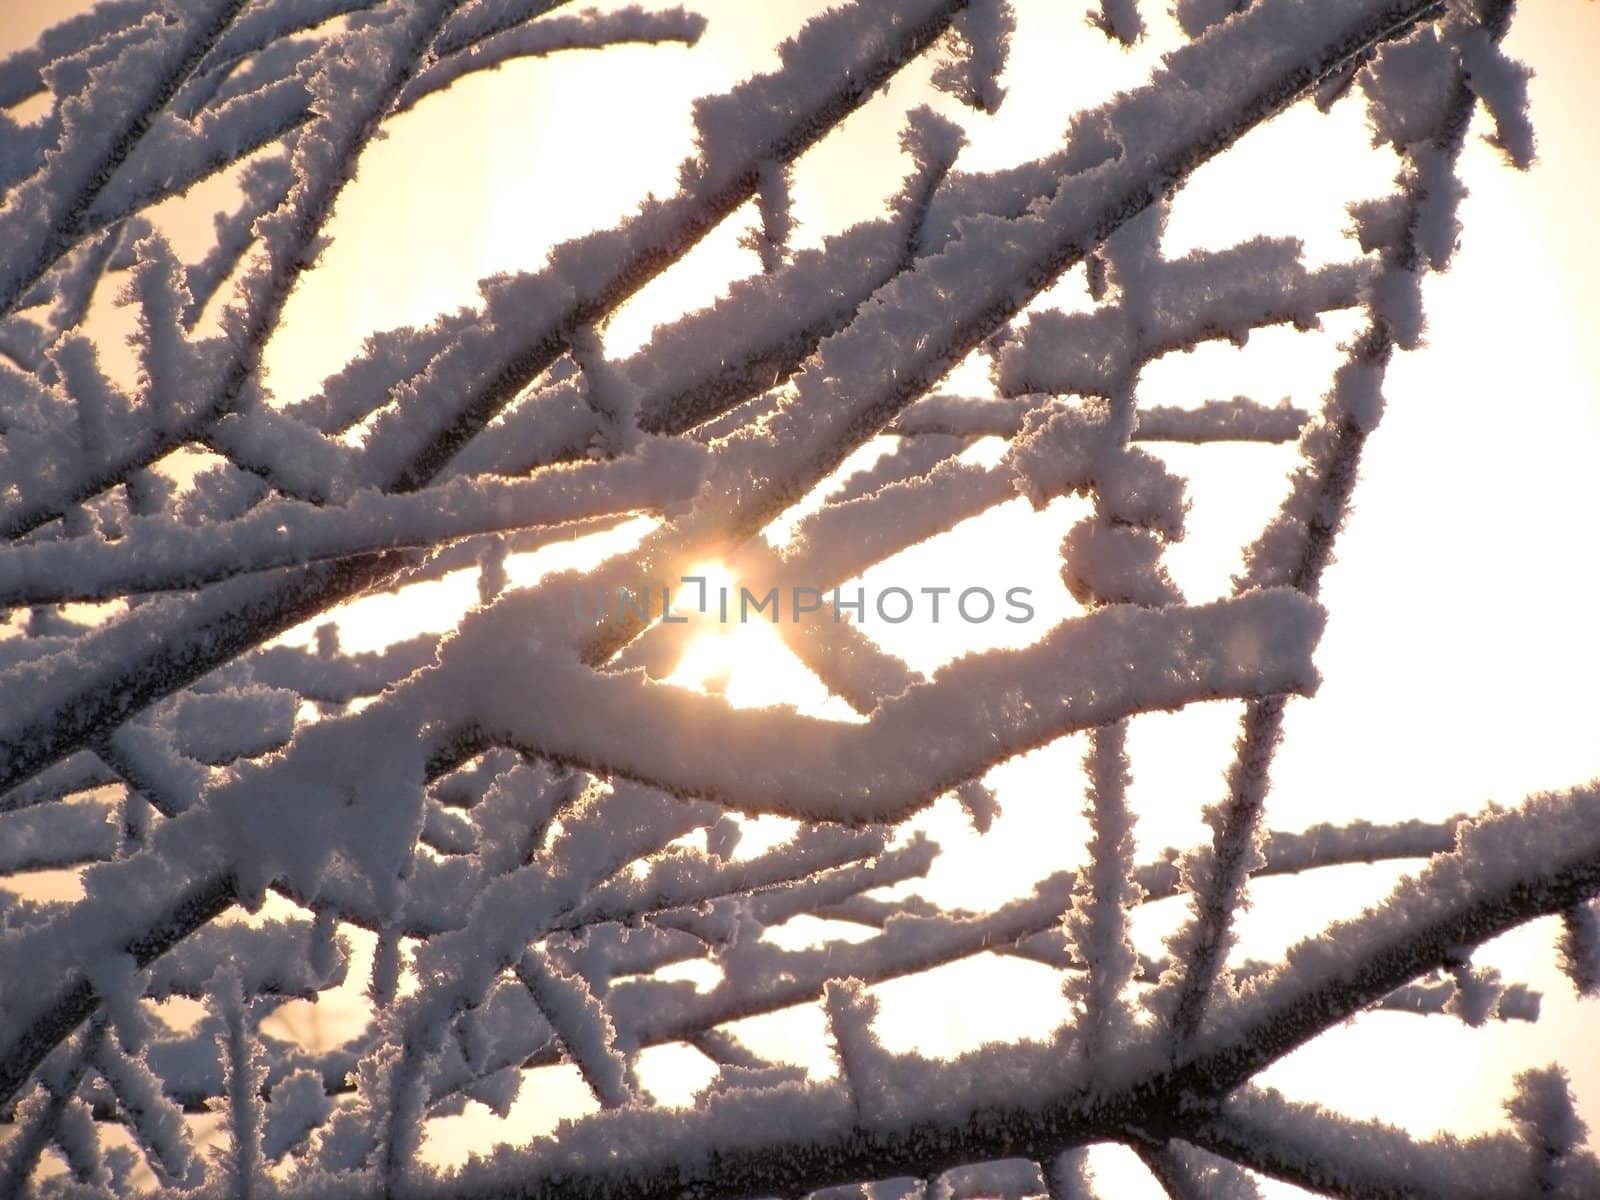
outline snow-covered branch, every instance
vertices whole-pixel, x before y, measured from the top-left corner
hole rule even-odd
[[[1510,0],[1181,0],[1172,12],[1107,0],[1062,52],[1125,73],[1178,25],[1178,48],[1057,128],[1031,118],[1042,0],[859,0],[789,22],[795,33],[723,95],[695,99],[676,181],[616,223],[555,244],[539,268],[484,278],[474,303],[374,333],[304,401],[274,393],[293,294],[314,310],[330,233],[372,216],[352,179],[404,111],[442,112],[467,75],[572,49],[628,105],[625,41],[696,71],[729,48],[727,8],[574,10],[561,0],[103,0],[1,64],[0,149],[0,657],[0,1193],[120,1197],[146,1174],[163,1190],[247,1197],[876,1197],[1092,1197],[1090,1147],[1111,1145],[1171,1196],[1256,1196],[1261,1174],[1333,1196],[1587,1196],[1600,1181],[1567,1077],[1538,1063],[1516,1078],[1500,1134],[1427,1140],[1263,1091],[1260,1074],[1344,1023],[1404,1012],[1453,1038],[1538,1018],[1549,979],[1521,964],[1502,978],[1488,943],[1539,917],[1561,926],[1551,957],[1583,997],[1600,987],[1600,791],[1592,784],[1467,816],[1307,825],[1276,804],[1278,744],[1339,658],[1321,651],[1323,580],[1385,404],[1391,361],[1423,347],[1422,275],[1449,267],[1461,230],[1465,139],[1478,112],[1504,166],[1534,161],[1528,70],[1504,56]],[[1390,192],[1353,200],[1347,253],[1271,235],[1172,249],[1190,178],[1296,102],[1365,110],[1375,153],[1400,165]],[[887,636],[884,605],[837,594],[974,535],[1057,519],[1041,627],[976,630],[959,589],[918,587],[979,650],[923,657]],[[1065,1019],[1049,1033],[935,1060],[900,1051],[901,986],[1008,969],[1045,975]],[[1141,853],[1176,833],[1139,760],[1155,715],[1222,700],[1243,718],[1203,845]],[[1276,452],[1216,444],[1293,444],[1296,466],[1225,598],[1200,603],[1180,554],[1223,467]],[[1355,327],[1315,412],[1290,401],[1300,381],[1150,393],[1203,342],[1300,339],[1327,321]],[[1255,880],[1336,875],[1356,862],[1409,871],[1389,897],[1269,955],[1238,939]],[[450,1172],[432,1166],[442,1122],[476,1101],[504,1120],[559,1063],[584,1082],[590,1114]],[[878,203],[818,196],[837,147],[894,158]],[[738,685],[785,663],[810,669],[827,704],[751,706]],[[664,1105],[653,1072],[671,1046],[700,1052],[713,1074],[690,1108]],[[750,1020],[806,1011],[809,1043],[769,1052]],[[1158,904],[1184,910],[1163,949],[1143,936]],[[584,187],[570,163],[535,162],[545,186]],[[701,649],[737,659],[690,687]],[[777,17],[739,9],[740,39]],[[341,1018],[325,1042],[308,1012]]]

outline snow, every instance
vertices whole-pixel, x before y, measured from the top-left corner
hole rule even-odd
[[[263,1194],[812,1194],[868,1180],[871,1193],[1086,1196],[1084,1142],[1124,1141],[1175,1193],[1257,1195],[1251,1170],[1355,1193],[1593,1192],[1600,1174],[1559,1071],[1525,1073],[1506,1109],[1516,1136],[1426,1142],[1252,1091],[1259,1069],[1373,1006],[1479,1024],[1536,1017],[1539,993],[1472,960],[1478,945],[1535,916],[1561,914],[1565,968],[1582,992],[1595,988],[1600,847],[1593,785],[1472,819],[1268,830],[1263,807],[1287,698],[1316,690],[1320,578],[1384,400],[1391,350],[1423,347],[1422,271],[1448,266],[1461,225],[1457,135],[1479,102],[1509,163],[1532,161],[1526,71],[1503,57],[1498,9],[1297,0],[1178,3],[1186,43],[1144,85],[1073,119],[1064,145],[1000,171],[956,174],[963,130],[927,107],[912,110],[899,143],[912,167],[886,215],[794,247],[808,149],[941,40],[944,60],[917,69],[998,124],[1016,15],[1005,0],[886,0],[825,11],[779,49],[778,67],[699,103],[676,193],[552,252],[543,270],[483,280],[480,304],[374,336],[312,398],[280,408],[256,369],[362,155],[394,115],[471,72],[574,45],[698,40],[705,22],[681,9],[552,15],[547,0],[138,4],[112,0],[0,64],[0,104],[53,91],[54,111],[26,131],[6,119],[0,162],[0,433],[0,598],[18,609],[0,656],[0,872],[83,866],[81,900],[0,902],[0,1081],[16,1103],[0,1191],[18,1190],[52,1144],[74,1177],[39,1189],[75,1195],[129,1178],[131,1153],[105,1151],[91,1117],[112,1112],[167,1187]],[[794,613],[776,637],[856,712],[853,721],[746,707],[661,682],[690,631],[622,617],[580,629],[573,589],[666,587],[716,557],[748,588],[836,586],[1019,493],[1041,508],[1070,493],[1093,506],[1061,543],[1062,579],[1088,612],[1044,629],[1031,646],[969,655],[924,678],[853,624]],[[1377,137],[1403,159],[1396,195],[1352,207],[1364,260],[1311,269],[1297,240],[1265,237],[1167,259],[1160,249],[1167,197],[1199,165],[1303,92],[1325,98],[1359,78]],[[989,770],[1077,732],[1086,744],[1088,860],[985,912],[946,908],[920,894],[940,848],[905,822],[953,793],[980,831],[999,826]],[[1042,1044],[990,1045],[948,1062],[889,1051],[879,1036],[876,986],[990,954],[1060,971],[1074,1019]],[[1186,530],[1186,482],[1140,442],[1298,442],[1299,465],[1229,600],[1186,606],[1162,559]],[[1237,753],[1205,845],[1137,860],[1127,720],[1223,697],[1247,702]],[[1243,397],[1141,406],[1139,372],[1162,356],[1349,309],[1367,316],[1317,413]],[[1428,861],[1383,907],[1297,944],[1280,963],[1227,963],[1250,877],[1402,858]],[[521,1098],[526,1066],[573,1065],[603,1111],[447,1177],[419,1162],[428,1120],[476,1099],[504,1117]],[[607,353],[607,320],[641,285],[753,200],[750,274],[628,355]],[[358,655],[339,599],[464,566],[477,571],[477,604],[453,631]],[[261,1025],[288,998],[322,998],[350,973],[352,926],[373,939],[370,1024],[349,1042],[312,1053]],[[639,511],[661,518],[641,543],[588,571],[517,586],[519,530],[566,536]],[[729,1025],[804,1004],[824,1012],[841,1071],[830,1081],[751,1053]],[[142,213],[248,156],[211,250],[185,262]],[[128,270],[139,386],[123,387],[82,327],[99,285]],[[639,1086],[638,1054],[678,1041],[718,1067],[693,1108],[669,1113]],[[1155,959],[1132,944],[1134,908],[1181,894],[1192,916]],[[222,1110],[228,1147],[209,1164],[194,1150],[181,1105]],[[1087,260],[1092,306],[1071,314],[1049,308],[1053,283]],[[1145,32],[1138,5],[1106,0],[1092,17],[1124,46]],[[164,456],[197,445],[221,463],[175,485]],[[206,998],[209,1013],[184,1032],[164,1019],[176,998]],[[108,599],[123,605],[96,626],[57,606]],[[794,536],[777,550],[760,533],[788,513]],[[881,434],[892,448],[862,470],[852,456]],[[266,643],[311,618],[311,646]],[[749,817],[791,821],[769,846]],[[194,333],[220,300],[222,337]]]
[[[1314,1106],[1292,1103],[1270,1091],[1245,1093],[1229,1101],[1220,1117],[1207,1124],[1200,1139],[1203,1144],[1308,1185],[1367,1192],[1411,1188],[1424,1181],[1430,1195],[1540,1194],[1539,1169],[1513,1137],[1482,1137],[1464,1141],[1446,1137],[1421,1141],[1383,1123],[1350,1121]],[[1565,1183],[1576,1196],[1599,1180],[1593,1160],[1578,1160]]]
[[[836,725],[786,712],[729,710],[723,701],[648,682],[637,674],[601,676],[557,655],[529,654],[528,671],[561,683],[560,703],[530,698],[518,687],[496,693],[475,682],[476,646],[504,659],[506,642],[497,635],[500,622],[518,620],[512,603],[465,627],[436,677],[461,712],[473,712],[481,729],[532,752],[572,765],[605,763],[610,771],[676,792],[716,799],[747,811],[836,820],[877,821],[904,815],[1004,758],[1067,732],[1140,711],[1225,695],[1308,690],[1316,686],[1308,655],[1321,626],[1318,611],[1290,592],[1267,592],[1212,606],[1151,611],[1119,606],[1058,626],[1027,652],[997,651],[956,661],[927,682],[881,705],[865,725]],[[606,711],[613,721],[601,728],[575,718],[578,711]],[[993,734],[995,705],[1009,717]],[[1060,672],[1072,663],[1070,691]]]
[[[565,348],[564,328],[587,308],[614,306],[648,279],[636,265],[680,252],[756,191],[761,161],[789,161],[825,131],[832,121],[858,106],[870,84],[886,79],[935,34],[956,6],[951,0],[898,0],[879,16],[886,26],[863,37],[867,19],[859,9],[845,8],[822,15],[780,48],[781,71],[752,78],[721,98],[696,102],[695,119],[703,155],[683,163],[680,194],[668,202],[647,201],[638,215],[617,229],[563,245],[543,274],[488,282],[482,322],[404,389],[402,413],[388,412],[374,426],[366,444],[372,477],[388,481],[412,476],[411,463],[426,462],[431,473],[452,457],[465,437],[456,425],[465,420],[475,429]],[[509,388],[503,363],[513,364],[522,377]]]
[[[1082,1033],[1081,1052],[1090,1056],[1114,1046],[1126,1032],[1129,1014],[1120,1000],[1137,968],[1137,957],[1130,938],[1129,915],[1142,899],[1142,891],[1133,879],[1133,818],[1125,801],[1129,780],[1124,724],[1105,725],[1091,732],[1084,765],[1090,783],[1086,812],[1093,828],[1090,867],[1080,877],[1065,925],[1084,973],[1065,982],[1066,993],[1083,1007],[1077,1023]]]
[[[933,84],[981,112],[992,115],[999,109],[1005,93],[998,81],[1004,70],[1009,48],[1009,37],[1015,28],[1015,18],[1009,0],[971,0],[952,24],[948,56],[936,68],[932,77]]]
[[[268,1160],[275,1160],[301,1143],[309,1133],[325,1121],[332,1110],[332,1102],[325,1092],[323,1081],[317,1073],[299,1069],[274,1086],[267,1107],[262,1149]]]
[[[449,55],[494,35],[536,18],[561,5],[564,0],[472,0],[453,13],[436,38],[432,48],[437,55]]]
[[[163,113],[144,134],[138,153],[129,159],[96,198],[88,216],[98,225],[108,225],[159,200],[177,195],[264,146],[270,145],[311,118],[312,99],[303,81],[292,70],[299,62],[292,62],[289,76],[268,80],[252,91],[207,108],[192,121],[170,111]]]
[[[297,32],[312,29],[342,15],[357,13],[374,6],[370,0],[263,0],[247,7],[231,24],[201,65],[201,74],[214,72]]]
[[[103,803],[89,801],[69,804],[56,803],[0,814],[0,870],[10,873],[75,865],[87,861],[110,858],[115,851],[118,840],[111,807]]]
[[[207,1005],[222,1029],[217,1038],[224,1066],[223,1083],[228,1099],[228,1127],[230,1149],[223,1178],[231,1196],[245,1200],[270,1194],[272,1188],[262,1160],[262,1135],[265,1116],[260,1094],[265,1078],[265,1067],[257,1043],[238,970],[230,965],[220,968],[211,980]]]
[[[1101,0],[1098,13],[1091,13],[1091,21],[1110,37],[1126,46],[1132,46],[1145,32],[1144,24],[1139,14],[1136,0]],[[1185,22],[1186,29],[1193,22],[1191,18]]]
[[[1098,509],[1111,520],[1155,531],[1170,540],[1181,538],[1186,507],[1182,481],[1152,455],[1123,445],[1111,405],[1092,400],[1078,407],[1059,402],[1033,411],[1007,454],[1007,461],[1016,474],[1018,490],[1038,509],[1058,495],[1093,490]]]
[[[150,968],[144,994],[155,1001],[174,996],[203,999],[217,974],[231,969],[238,977],[238,985],[247,999],[263,994],[312,997],[329,982],[343,979],[347,947],[335,947],[333,960],[316,965],[311,954],[313,933],[311,924],[302,920],[273,920],[257,925],[212,926],[177,946]]]
[[[129,1056],[105,1038],[96,1043],[92,1055],[93,1065],[114,1092],[159,1180],[165,1184],[182,1186],[196,1182],[201,1168],[181,1113],[162,1093],[160,1081],[140,1059]]]
[[[278,689],[255,688],[179,696],[172,714],[174,748],[184,755],[210,765],[222,765],[240,758],[253,758],[286,745],[293,735],[294,718],[300,699],[294,692]]]
[[[1533,129],[1527,114],[1527,85],[1532,73],[1524,66],[1509,60],[1487,30],[1477,29],[1468,32],[1462,39],[1462,63],[1465,68],[1467,83],[1484,103],[1495,123],[1495,133],[1491,142],[1502,150],[1511,164],[1520,169],[1527,169],[1534,161],[1536,149]]]
[[[178,527],[161,516],[129,519],[115,543],[81,539],[19,548],[0,563],[0,597],[11,603],[89,600],[135,592],[186,589],[212,581],[286,565],[407,546],[424,545],[478,533],[564,523],[598,515],[663,508],[692,496],[705,469],[705,451],[691,443],[654,439],[641,443],[638,452],[613,462],[548,468],[529,479],[512,482],[460,478],[422,494],[392,495],[369,489],[353,494],[343,505],[317,505],[289,500],[260,505],[233,520]]]
[[[21,295],[70,245],[70,239],[101,192],[109,176],[133,153],[152,119],[244,4],[244,0],[202,0],[168,22],[153,14],[145,15],[133,33],[106,40],[105,47],[118,46],[114,59],[98,62],[92,42],[62,69],[46,68],[46,82],[65,99],[60,106],[60,140],[41,170],[14,191],[0,233],[0,310],[10,311]],[[73,87],[75,73],[90,85]]]
[[[396,112],[403,112],[428,96],[446,88],[465,75],[498,67],[516,59],[540,56],[567,49],[594,49],[627,42],[654,44],[676,40],[693,46],[705,28],[705,19],[682,9],[648,12],[636,6],[604,14],[588,11],[572,16],[556,16],[486,34],[447,54],[415,75],[408,83],[396,101]],[[444,42],[452,27],[447,26],[436,46]]]
[[[517,973],[602,1105],[611,1109],[627,1104],[634,1094],[627,1062],[616,1046],[617,1038],[608,1013],[579,976],[565,974],[555,969],[543,955],[530,951],[518,962]]]
[[[1178,0],[1174,10],[1182,29],[1191,37],[1198,37],[1208,29],[1247,7],[1252,0]]]
[[[1368,271],[1358,264],[1307,271],[1300,265],[1300,245],[1291,241],[1261,238],[1220,252],[1196,251],[1180,260],[1149,263],[1140,270],[1136,300],[1104,307],[1091,314],[1066,315],[1048,310],[1033,315],[1017,339],[1006,346],[1001,355],[1001,386],[1005,393],[1070,392],[1092,396],[1110,396],[1130,373],[1156,357],[1191,348],[1203,340],[1225,338],[1242,344],[1252,330],[1274,324],[1315,325],[1318,314],[1357,305]]]
[[[1270,407],[1252,401],[1245,397],[1236,397],[1231,400],[1208,400],[1195,408],[1151,406],[1140,410],[1134,440],[1195,442],[1234,441],[1286,442],[1296,440],[1309,419],[1308,414],[1292,405],[1287,398]]]
[[[1181,602],[1182,596],[1159,562],[1163,547],[1159,539],[1145,530],[1091,518],[1076,524],[1062,543],[1063,579],[1074,598],[1086,605],[1101,603],[1128,603],[1156,607]]]
[[[1600,915],[1592,901],[1567,909],[1562,915],[1563,933],[1560,945],[1560,964],[1580,995],[1593,995],[1600,987]]]
[[[760,165],[757,200],[761,221],[759,230],[752,231],[742,243],[758,252],[764,273],[772,274],[782,264],[793,222],[790,204],[789,165],[770,160]]]

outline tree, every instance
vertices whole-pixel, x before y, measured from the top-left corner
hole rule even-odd
[[[1254,1195],[1261,1175],[1333,1196],[1589,1196],[1600,1178],[1559,1066],[1521,1074],[1497,1136],[1432,1140],[1288,1099],[1259,1078],[1288,1054],[1374,1008],[1480,1025],[1535,1015],[1538,997],[1473,960],[1485,942],[1541,916],[1560,917],[1563,969],[1586,996],[1600,985],[1600,792],[1593,783],[1450,819],[1274,828],[1265,810],[1286,713],[1318,687],[1319,592],[1398,353],[1422,346],[1422,279],[1449,266],[1459,236],[1457,164],[1479,110],[1511,166],[1533,160],[1523,69],[1502,54],[1509,0],[1178,0],[1183,42],[1143,84],[1083,111],[1018,167],[964,170],[955,102],[998,115],[1015,17],[1005,0],[862,0],[807,21],[770,69],[694,106],[696,141],[669,196],[556,249],[542,268],[485,279],[477,305],[378,335],[307,399],[278,397],[262,366],[363,155],[409,110],[474,73],[575,47],[698,41],[706,22],[679,10],[568,13],[547,0],[105,0],[0,65],[0,103],[49,98],[32,124],[5,118],[0,219],[0,593],[14,614],[0,649],[0,855],[22,890],[0,910],[0,1092],[9,1113],[0,1194],[120,1192],[146,1163],[161,1185],[231,1195],[798,1195],[868,1183],[875,1194],[1088,1196],[1087,1146],[1129,1146],[1170,1196]],[[1283,237],[1169,255],[1163,229],[1194,172],[1293,105],[1363,113],[1397,174],[1388,195],[1353,198],[1349,261],[1319,266]],[[854,586],[867,570],[1016,499],[1073,521],[1061,544],[1062,619],[924,675],[882,644],[901,612],[942,603],[948,623],[1024,627],[1046,599],[971,578],[955,589]],[[1022,898],[972,912],[915,890],[940,857],[920,817],[955,801],[980,834],[997,819],[991,769],[1072,736],[1081,743],[1088,838]],[[1046,1041],[997,1042],[947,1061],[893,1050],[876,1021],[881,984],[989,953],[1057,970],[1071,1015]],[[1160,446],[1287,443],[1299,464],[1227,598],[1188,602],[1167,563],[1185,531],[1186,484]],[[1145,715],[1224,699],[1242,711],[1233,760],[1201,845],[1150,857],[1139,845],[1128,739]],[[794,243],[791,172],[883,88],[918,71],[936,88],[904,115],[905,180],[884,213],[804,247]],[[1243,398],[1151,404],[1145,372],[1176,352],[1278,326],[1309,334],[1327,317],[1352,323],[1318,412]],[[1265,962],[1242,956],[1236,927],[1252,881],[1382,860],[1416,867],[1389,898]],[[505,1113],[536,1066],[575,1066],[599,1109],[545,1139],[441,1176],[420,1155],[428,1123],[474,1100]],[[698,630],[760,622],[854,715],[812,716],[667,682]],[[706,237],[746,222],[747,277],[618,354],[607,322]],[[477,602],[450,632],[353,652],[349,601],[469,572]],[[357,940],[371,938],[370,1021],[348,1042],[295,1042],[277,1013],[343,986]],[[735,1025],[749,1016],[817,1003],[826,1017],[833,1078],[757,1054]],[[185,261],[157,207],[222,172],[231,185],[209,252]],[[640,1075],[642,1051],[687,1044],[717,1069],[692,1109],[655,1103]],[[516,555],[607,531],[621,539],[597,566],[515,582]],[[136,321],[137,379],[118,378],[92,317],[96,298],[120,290]],[[1106,0],[1091,18],[1113,44],[1140,45],[1153,7]],[[1159,955],[1135,944],[1134,912],[1163,898],[1185,913]],[[80,897],[28,895],[28,872],[81,867]],[[221,1113],[223,1144],[208,1162],[194,1147],[192,1112]],[[858,933],[799,945],[776,932],[804,916]],[[132,1150],[95,1122],[126,1125]]]

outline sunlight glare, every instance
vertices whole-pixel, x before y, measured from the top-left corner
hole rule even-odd
[[[628,519],[610,529],[551,542],[531,552],[509,555],[505,564],[508,589],[531,587],[548,576],[566,571],[587,571],[609,558],[630,551],[661,524],[658,518],[641,516]]]

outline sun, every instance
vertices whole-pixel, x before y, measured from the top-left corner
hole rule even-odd
[[[692,623],[687,645],[675,669],[665,682],[705,693],[725,693],[740,659],[738,651],[751,649],[742,644],[750,639],[739,637],[746,627],[738,624],[738,584],[731,567],[719,560],[707,560],[694,565],[683,574],[684,583],[674,597],[674,616],[687,616]]]
[[[689,617],[684,649],[673,672],[664,679],[666,683],[704,693],[721,695],[733,708],[757,708],[786,704],[804,713],[828,719],[853,721],[863,719],[830,691],[784,642],[781,627],[753,609],[745,614],[740,603],[740,580],[731,567],[719,560],[707,560],[684,572],[684,579],[705,581],[686,584],[673,595],[673,614]]]

